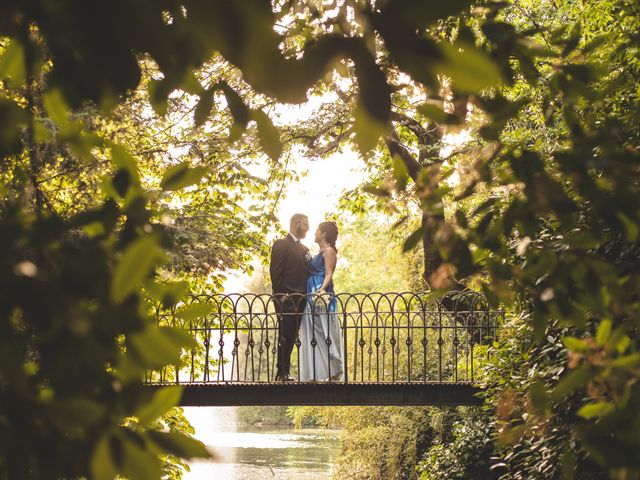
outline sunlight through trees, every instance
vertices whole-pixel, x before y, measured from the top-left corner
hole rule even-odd
[[[640,4],[630,0],[573,1],[365,0],[292,1],[144,0],[92,2],[7,0],[0,5],[0,429],[0,478],[180,478],[184,459],[209,456],[175,406],[182,395],[178,386],[152,391],[143,384],[144,371],[181,363],[182,351],[195,340],[179,328],[157,326],[150,316],[151,304],[176,307],[190,294],[221,290],[225,271],[251,268],[252,258],[266,258],[271,236],[279,227],[274,213],[283,192],[299,175],[286,162],[293,153],[320,159],[353,146],[365,166],[366,181],[344,196],[335,215],[355,215],[349,246],[360,250],[371,210],[384,215],[393,228],[381,230],[375,242],[402,245],[408,266],[396,258],[389,263],[414,290],[429,289],[434,296],[465,287],[482,292],[493,306],[502,306],[509,312],[483,376],[485,413],[462,413],[448,424],[452,435],[431,431],[432,441],[414,445],[419,422],[432,422],[433,413],[416,412],[413,420],[390,410],[388,420],[416,435],[394,439],[386,453],[409,451],[408,464],[390,465],[406,479],[417,465],[421,478],[473,478],[468,467],[482,450],[487,474],[500,478],[640,478],[640,354],[638,347],[640,273],[640,89]],[[325,96],[307,120],[291,123],[277,121],[277,106]],[[345,449],[378,448],[365,437]],[[450,150],[442,147],[456,133],[467,138]],[[370,478],[389,478],[383,469]]]

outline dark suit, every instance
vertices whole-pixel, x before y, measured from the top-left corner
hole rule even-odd
[[[290,359],[300,326],[301,318],[305,305],[305,296],[307,287],[308,267],[305,256],[308,252],[307,248],[288,234],[285,238],[277,240],[274,244],[271,251],[270,272],[278,321],[278,344],[277,373],[280,377],[289,375],[290,369]],[[283,294],[287,294],[286,298]]]

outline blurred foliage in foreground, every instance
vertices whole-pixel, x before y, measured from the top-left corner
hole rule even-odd
[[[247,137],[276,165],[285,148],[279,131],[256,99],[303,103],[311,86],[332,91],[343,105],[312,138],[298,137],[313,147],[355,142],[377,180],[362,191],[378,195],[388,208],[411,201],[420,206],[419,227],[405,240],[406,250],[423,243],[425,278],[433,289],[444,289],[473,280],[479,282],[490,300],[522,313],[523,328],[543,350],[545,343],[557,346],[554,358],[568,359],[556,376],[529,375],[531,380],[508,386],[494,379],[497,434],[502,445],[549,445],[549,428],[563,419],[569,442],[550,441],[557,467],[551,475],[575,476],[581,461],[594,462],[612,478],[640,477],[640,353],[638,349],[640,198],[638,190],[640,105],[638,101],[640,6],[632,0],[517,2],[334,1],[326,2],[190,0],[90,2],[9,0],[0,6],[0,153],[2,160],[0,243],[0,473],[9,478],[160,478],[160,455],[188,457],[208,454],[201,445],[163,423],[153,423],[179,399],[179,389],[146,390],[141,383],[142,371],[178,362],[181,348],[192,340],[176,329],[155,327],[141,302],[143,287],[165,304],[174,304],[185,291],[184,284],[158,283],[158,267],[168,262],[201,267],[197,249],[177,249],[204,243],[208,237],[203,219],[189,218],[192,229],[167,228],[162,214],[174,208],[165,193],[199,189],[224,155],[235,167],[243,161],[237,144]],[[206,132],[220,130],[216,119],[226,119],[227,139],[199,152],[196,141],[185,160],[145,164],[144,136],[123,136],[118,124],[94,124],[126,101],[142,83],[156,115],[170,114],[175,92],[192,95],[191,121]],[[217,179],[239,175],[249,190],[264,184],[232,166],[213,178],[198,200],[210,219],[235,202],[213,186]],[[445,159],[439,150],[448,128],[468,129],[473,141]],[[242,246],[259,244],[260,237],[246,238],[246,224],[223,221],[230,238],[243,237]],[[533,446],[510,458],[522,472],[535,470],[522,459],[537,457]],[[214,68],[209,76],[199,74],[219,54],[231,71]],[[86,164],[101,173],[85,182]],[[221,218],[245,216],[238,205]],[[143,107],[139,123],[150,122]],[[414,447],[399,443],[394,452]],[[144,77],[145,63],[155,72]],[[459,182],[449,181],[458,167]]]

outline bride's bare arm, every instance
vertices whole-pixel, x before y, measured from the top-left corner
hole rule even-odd
[[[321,288],[319,289],[320,293],[323,293],[329,285],[331,283],[333,274],[334,273],[337,261],[337,254],[333,248],[329,247],[324,250],[323,253],[325,269],[325,273],[323,282]]]

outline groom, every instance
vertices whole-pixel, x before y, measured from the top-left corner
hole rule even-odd
[[[304,238],[309,229],[308,216],[298,213],[291,216],[289,234],[285,237],[276,241],[272,247],[270,265],[270,273],[278,321],[278,343],[276,380],[286,381],[295,379],[290,377],[290,358],[300,325],[302,314],[304,310],[307,285],[308,268],[306,258],[309,250],[299,241]]]

